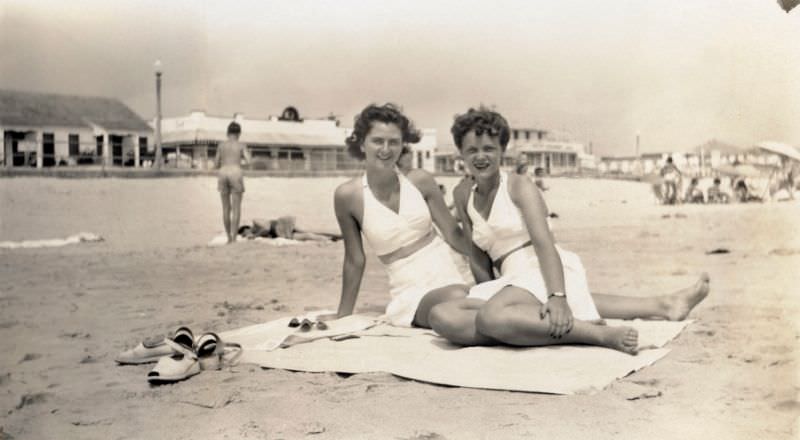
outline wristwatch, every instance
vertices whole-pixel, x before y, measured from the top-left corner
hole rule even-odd
[[[564,292],[553,292],[548,295],[548,299],[552,298],[553,297],[558,297],[565,298],[566,296]]]

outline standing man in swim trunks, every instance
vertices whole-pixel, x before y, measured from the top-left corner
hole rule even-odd
[[[682,175],[680,171],[673,162],[673,158],[669,156],[666,161],[666,164],[661,168],[660,173],[665,185],[665,192],[664,199],[666,204],[676,204],[678,201],[678,189]]]
[[[237,122],[230,122],[227,131],[227,140],[218,146],[215,161],[215,167],[218,171],[218,188],[221,197],[223,214],[223,221],[229,244],[235,241],[240,221],[241,205],[244,189],[242,165],[242,158],[246,164],[250,162],[250,156],[246,146],[239,142],[241,127]]]

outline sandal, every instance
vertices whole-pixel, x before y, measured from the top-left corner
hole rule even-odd
[[[160,358],[174,354],[175,350],[165,342],[169,339],[161,337],[147,339],[139,343],[136,347],[122,352],[114,360],[121,365],[131,365],[149,363],[158,361]],[[180,327],[174,333],[171,340],[188,347],[192,347],[194,342],[193,335],[190,329],[186,327]]]
[[[305,332],[310,330],[315,327],[319,330],[327,330],[328,328],[327,324],[323,321],[309,319],[308,317],[303,317],[302,321],[297,317],[293,317],[290,321],[288,325],[290,327],[299,327],[300,331]]]
[[[159,359],[156,365],[148,374],[147,379],[152,384],[160,384],[184,380],[201,372],[201,370],[197,355],[194,350],[187,346],[170,339],[164,341],[176,352],[170,356],[165,356]]]
[[[196,354],[199,360],[201,370],[218,370],[222,368],[226,365],[231,365],[242,353],[242,345],[235,343],[223,342],[217,334],[212,332],[209,332],[202,335],[197,341],[196,350]]]

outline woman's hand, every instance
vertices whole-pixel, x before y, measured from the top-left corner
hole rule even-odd
[[[550,326],[549,330],[550,336],[557,339],[570,332],[573,326],[573,317],[569,306],[565,297],[560,297],[552,296],[546,303],[541,306],[540,313],[540,318],[543,319],[549,314],[549,320]]]

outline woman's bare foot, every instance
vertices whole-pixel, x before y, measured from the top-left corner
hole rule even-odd
[[[705,299],[710,290],[710,276],[706,273],[702,273],[695,285],[681,290],[665,297],[665,316],[668,320],[675,321],[684,320],[695,306]]]
[[[638,331],[632,327],[606,327],[604,339],[605,341],[604,345],[609,348],[610,348],[634,355],[638,352]]]

